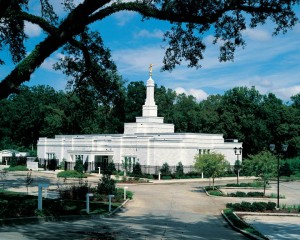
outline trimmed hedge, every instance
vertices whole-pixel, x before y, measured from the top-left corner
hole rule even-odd
[[[235,193],[229,193],[228,196],[231,197],[264,197],[264,196],[263,192],[250,192],[246,193],[244,192],[238,191]]]
[[[231,209],[234,211],[239,211],[258,212],[262,212],[267,210],[271,211],[275,210],[276,204],[277,203],[271,202],[267,202],[269,203],[263,202],[252,202],[254,203],[247,202],[243,202],[241,203],[228,203],[227,202],[226,207]]]
[[[19,165],[15,166],[11,166],[7,168],[3,169],[5,170],[10,171],[28,171],[28,168],[26,166],[22,165]]]
[[[247,183],[242,183],[238,184],[234,183],[226,184],[226,187],[242,187],[240,188],[247,187],[259,188],[263,187],[263,182],[259,181],[253,181],[255,182]]]
[[[87,176],[86,174],[77,172],[78,171],[72,170],[67,170],[65,171],[59,172],[57,175],[57,177],[62,178],[86,178]]]

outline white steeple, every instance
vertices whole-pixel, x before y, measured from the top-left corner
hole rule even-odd
[[[174,133],[174,124],[165,124],[163,121],[163,117],[157,117],[157,106],[155,103],[154,94],[154,90],[155,84],[152,78],[152,64],[150,64],[149,71],[150,78],[147,81],[146,88],[147,86],[146,93],[146,98],[145,103],[143,106],[143,110],[142,117],[136,117],[136,123],[124,123],[124,134],[128,134],[147,133],[147,134],[154,133]]]
[[[147,83],[146,88],[147,86],[146,94],[146,98],[145,103],[143,106],[143,117],[157,117],[157,105],[155,104],[154,95],[154,85],[155,87],[154,81],[150,74],[150,78],[147,81]]]

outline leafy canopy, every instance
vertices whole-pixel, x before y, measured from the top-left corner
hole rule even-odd
[[[226,158],[223,154],[215,153],[211,153],[209,154],[204,154],[196,155],[195,158],[195,162],[194,166],[197,170],[202,172],[208,177],[213,179],[213,187],[214,185],[214,180],[215,178],[223,176],[225,172],[229,169],[230,169],[230,165],[228,161],[224,159]]]
[[[165,33],[165,40],[168,44],[165,49],[164,63],[163,70],[172,70],[183,61],[190,67],[201,67],[200,62],[203,58],[206,45],[202,38],[208,31],[214,34],[214,44],[218,43],[220,47],[219,61],[233,60],[236,47],[244,47],[246,44],[241,33],[247,28],[254,28],[259,25],[264,24],[268,21],[274,23],[274,34],[284,33],[298,22],[294,6],[299,4],[299,0],[193,0],[189,1],[175,0],[141,0],[131,1],[99,0],[84,0],[79,4],[73,0],[57,0],[63,5],[64,14],[57,14],[50,2],[46,0],[40,0],[40,10],[36,12],[31,10],[33,0],[0,0],[0,50],[9,49],[15,68],[0,83],[0,98],[6,98],[10,93],[18,92],[20,84],[30,80],[31,74],[53,53],[62,49],[66,56],[63,64],[58,64],[57,68],[64,69],[66,74],[70,74],[73,79],[71,82],[80,84],[88,79],[92,79],[89,84],[93,82],[94,87],[109,91],[116,88],[115,77],[115,67],[110,59],[109,52],[102,43],[100,33],[91,31],[88,26],[111,15],[123,11],[131,11],[139,13],[145,21],[151,18],[171,22],[171,29]],[[28,55],[23,40],[32,41],[24,33],[25,20],[42,28],[46,35]],[[75,76],[71,72],[77,69],[81,73]],[[106,96],[106,91],[100,91],[101,95]],[[109,92],[107,96],[113,96]],[[2,59],[0,63],[5,64]]]

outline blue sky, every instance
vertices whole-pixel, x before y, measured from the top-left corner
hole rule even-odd
[[[243,32],[247,45],[244,49],[237,49],[234,62],[219,63],[218,58],[218,45],[212,45],[212,36],[207,34],[203,40],[208,44],[202,63],[202,68],[197,69],[189,68],[183,65],[178,67],[172,72],[160,72],[164,51],[161,47],[167,45],[163,40],[163,32],[170,28],[167,22],[152,20],[143,22],[138,14],[130,12],[122,12],[111,16],[98,24],[93,24],[92,28],[100,31],[106,46],[111,49],[112,56],[117,65],[120,74],[128,81],[146,81],[149,75],[148,70],[150,63],[154,64],[153,71],[153,78],[158,85],[163,85],[180,93],[184,92],[195,96],[199,101],[212,94],[220,94],[236,86],[254,86],[263,94],[273,92],[278,97],[285,101],[289,101],[290,96],[300,93],[300,23],[285,35],[272,36],[273,25],[269,24],[253,29],[249,29]],[[62,55],[58,51],[50,56],[33,75],[28,85],[46,84],[52,86],[57,90],[64,89],[67,79],[62,73],[52,70],[52,64]],[[27,24],[26,32],[31,40],[27,43],[29,53],[33,46],[41,40],[43,36],[41,29],[31,24]],[[6,76],[14,66],[9,64],[1,69],[0,78]],[[61,12],[61,7],[57,4],[56,9]],[[5,57],[9,54],[4,52],[0,55]],[[32,0],[32,6],[36,6]]]

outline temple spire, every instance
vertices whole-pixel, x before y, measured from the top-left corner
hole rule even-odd
[[[155,103],[154,96],[154,90],[155,84],[153,79],[152,78],[152,72],[153,64],[150,64],[149,69],[149,74],[150,76],[148,80],[147,79],[147,83],[146,88],[147,86],[146,94],[146,98],[145,103],[143,106],[143,117],[157,117],[157,107]]]
[[[152,76],[152,72],[153,64],[150,64],[149,69],[149,75],[151,79]]]

